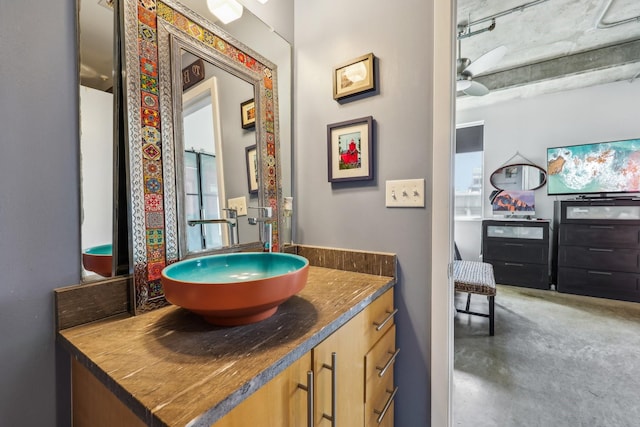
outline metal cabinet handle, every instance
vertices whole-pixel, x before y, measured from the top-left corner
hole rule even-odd
[[[384,406],[384,407],[381,412],[375,409],[374,410],[375,415],[379,415],[377,419],[377,423],[380,424],[384,418],[395,397],[398,390],[398,387],[396,386],[393,391],[387,390],[387,392],[391,394]]]
[[[378,375],[379,377],[383,377],[388,369],[394,362],[396,358],[400,351],[400,347],[393,352],[389,351],[388,353],[392,355],[387,362],[383,367],[380,367],[376,366],[376,369],[380,371]]]
[[[504,243],[505,246],[510,246],[523,247],[524,245],[525,244],[511,243]]]
[[[595,225],[590,225],[589,228],[592,229],[614,229],[614,227],[613,226]]]
[[[307,427],[314,427],[314,376],[313,371],[307,371],[307,384],[298,384],[298,388],[299,388],[307,392]]]
[[[524,267],[524,264],[518,263],[505,262],[505,266],[509,266]]]
[[[398,309],[397,308],[392,311],[393,312],[385,311],[388,315],[383,321],[379,323],[377,322],[373,322],[373,325],[376,326],[376,331],[380,331],[394,316],[398,311]]]
[[[589,274],[601,275],[612,276],[612,273],[610,272],[605,272],[589,270],[586,272]]]
[[[590,248],[587,250],[595,252],[612,252],[615,250],[611,249],[595,248]]]
[[[332,362],[331,366],[323,363],[322,367],[331,370],[332,374],[331,403],[331,415],[327,415],[327,414],[323,412],[322,417],[330,421],[332,427],[336,427],[336,417],[337,397],[336,399],[337,391],[337,387],[336,383],[337,375],[337,355],[334,351],[331,356]]]

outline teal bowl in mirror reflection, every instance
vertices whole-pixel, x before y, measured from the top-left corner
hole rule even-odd
[[[282,253],[245,252],[211,255],[180,261],[164,268],[161,279],[166,299],[173,304],[200,315],[208,322],[217,325],[241,325],[258,322],[272,316],[281,304],[304,288],[307,282],[309,263],[307,259],[298,255]]]
[[[83,251],[82,256],[83,267],[87,270],[98,274],[104,277],[112,277],[112,244],[104,244],[97,246],[91,247]]]

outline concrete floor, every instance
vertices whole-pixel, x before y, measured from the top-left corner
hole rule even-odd
[[[488,319],[458,313],[455,320],[454,425],[480,427],[545,426],[640,427],[640,304],[563,294],[555,292],[499,285],[496,298],[495,337],[488,336]],[[483,312],[489,310],[486,297],[472,296],[472,309]],[[467,294],[456,294],[456,306],[463,307]]]

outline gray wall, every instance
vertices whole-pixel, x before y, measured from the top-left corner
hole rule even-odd
[[[0,417],[0,426],[48,426],[65,425],[64,416],[56,423],[56,379],[63,395],[68,394],[68,359],[63,352],[57,379],[52,289],[80,282],[80,257],[77,99],[78,95],[75,46],[75,4],[73,0],[53,0],[44,7],[42,1],[28,0],[22,1],[0,0],[0,50],[4,59],[0,62],[0,148],[0,281]]]
[[[401,312],[397,317],[397,342],[401,350],[395,372],[399,391],[395,405],[396,425],[404,427],[429,425],[430,308],[431,208],[385,209],[385,179],[427,178],[427,200],[430,200],[430,185],[432,142],[429,84],[433,41],[431,26],[432,2],[413,0],[402,3],[330,0],[319,2],[296,0],[295,5],[294,163],[296,242],[307,244],[398,253],[399,281],[395,291],[396,303]],[[333,184],[327,182],[327,158],[326,125],[337,122],[372,115],[375,121],[375,180],[368,182]],[[379,60],[379,94],[341,104],[332,99],[332,70],[335,65],[372,51]]]
[[[281,0],[273,1],[262,4],[256,0],[239,0],[241,4],[247,7],[251,12],[273,28],[275,32],[279,34],[292,45],[294,41],[294,0]]]
[[[486,186],[484,190],[484,217],[492,217],[491,208],[486,196],[493,190],[489,183],[490,174],[517,152],[542,167],[546,169],[546,147],[569,145],[624,139],[640,138],[640,123],[637,105],[640,94],[640,79],[631,83],[625,81],[498,103],[490,106],[457,111],[456,121],[460,124],[484,120],[484,163],[483,180]],[[456,238],[465,259],[476,259],[480,252],[481,225],[479,221],[456,222]],[[546,185],[535,192],[537,218],[553,219],[553,200],[570,198],[570,196],[548,196]]]

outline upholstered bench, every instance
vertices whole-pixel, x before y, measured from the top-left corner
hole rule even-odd
[[[456,308],[457,312],[489,318],[489,327],[490,335],[494,336],[494,306],[495,302],[496,288],[492,265],[485,262],[475,261],[453,260],[453,275],[455,291],[468,293],[467,301],[465,310],[461,310]],[[471,294],[487,295],[489,302],[489,314],[470,311],[470,302]]]

